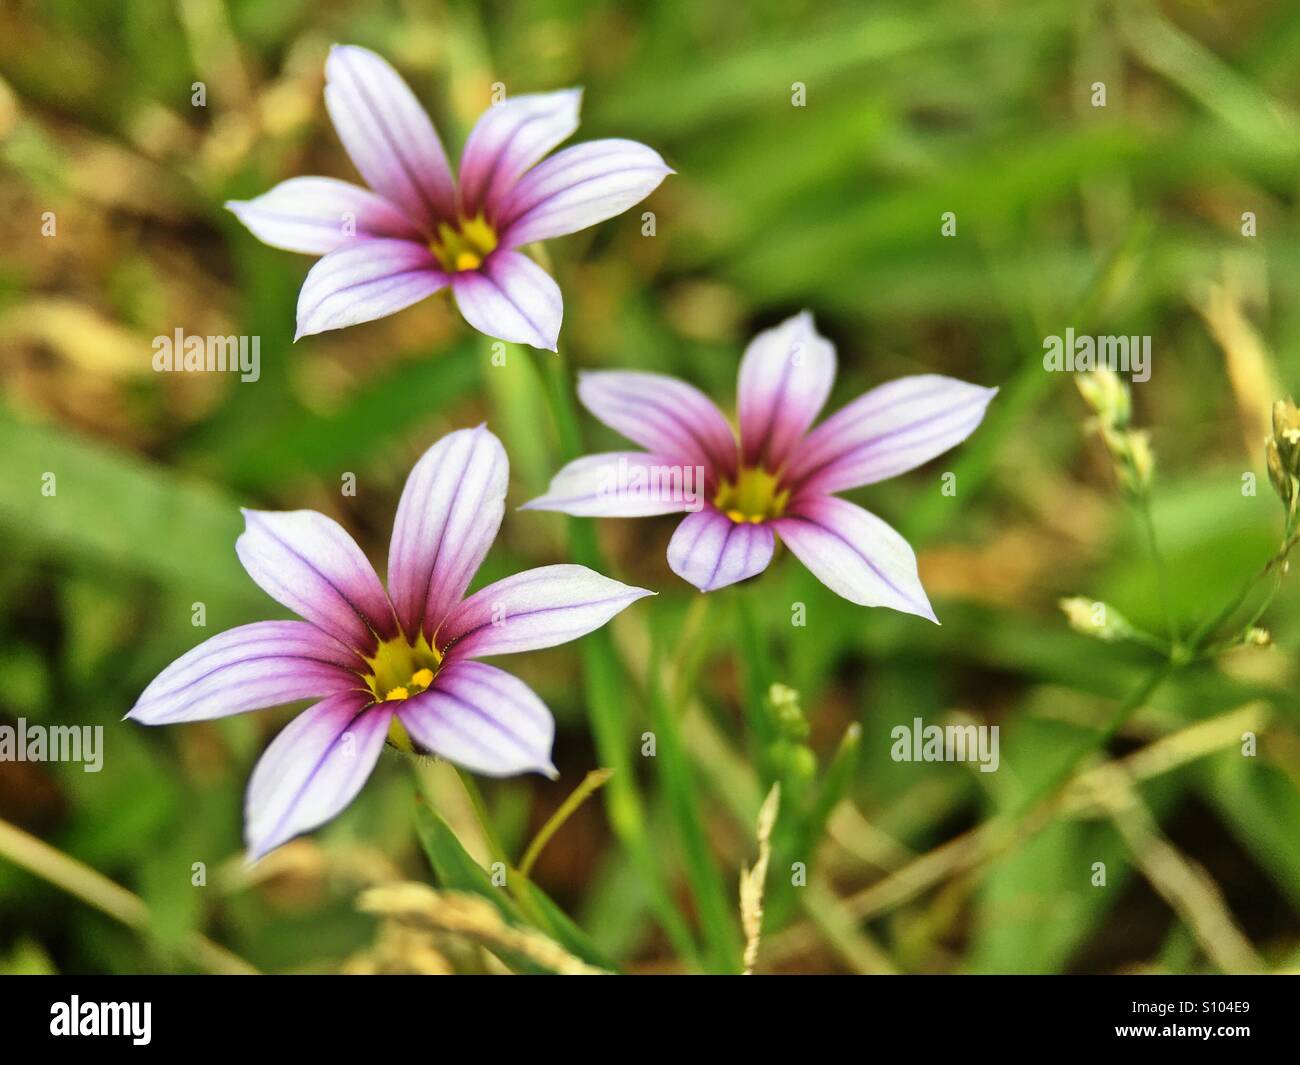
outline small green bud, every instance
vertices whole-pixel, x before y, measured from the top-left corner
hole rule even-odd
[[[1131,401],[1129,389],[1117,373],[1107,368],[1076,374],[1076,384],[1084,400],[1097,416],[1103,427],[1123,429],[1128,426],[1131,416]]]
[[[772,767],[782,785],[782,802],[798,804],[808,792],[817,776],[817,760],[812,750],[803,743],[793,742],[784,738],[778,738],[768,747],[768,756]]]
[[[1272,410],[1273,433],[1282,466],[1287,472],[1294,476],[1300,476],[1300,412],[1290,398],[1276,401]]]
[[[1144,431],[1134,430],[1127,433],[1128,454],[1129,458],[1128,467],[1132,483],[1129,488],[1137,494],[1144,494],[1150,487],[1154,465],[1154,457],[1150,444],[1149,435]]]
[[[1294,496],[1295,482],[1292,476],[1284,467],[1276,437],[1270,437],[1266,444],[1266,463],[1270,481],[1286,507],[1290,508]]]
[[[1108,642],[1113,642],[1126,638],[1134,632],[1130,623],[1117,611],[1106,603],[1081,597],[1069,597],[1058,600],[1058,605],[1065,614],[1068,622],[1076,632]]]
[[[814,752],[807,746],[801,744],[792,748],[789,764],[791,773],[800,781],[811,781],[815,778],[817,770],[817,761]]]
[[[1099,431],[1112,460],[1117,478],[1124,489],[1134,496],[1143,496],[1150,487],[1154,465],[1154,458],[1148,434],[1142,430],[1121,430],[1102,425]]]
[[[769,689],[768,700],[778,729],[782,736],[794,741],[800,741],[807,737],[810,730],[801,708],[798,692],[781,683],[773,683]]]
[[[1244,637],[1244,642],[1251,645],[1258,646],[1268,646],[1272,644],[1271,634],[1267,630],[1257,627],[1252,627],[1246,633]]]

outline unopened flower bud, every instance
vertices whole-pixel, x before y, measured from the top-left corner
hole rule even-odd
[[[1289,398],[1276,401],[1273,407],[1272,416],[1274,438],[1283,469],[1292,475],[1300,475],[1300,410]]]
[[[1151,448],[1148,434],[1144,431],[1131,431],[1128,433],[1129,467],[1133,483],[1131,487],[1134,492],[1140,494],[1146,492],[1150,485],[1154,466],[1154,456]]]
[[[1070,597],[1059,599],[1058,605],[1065,614],[1068,622],[1075,631],[1108,642],[1114,642],[1130,635],[1134,631],[1128,621],[1112,607],[1103,602],[1091,600],[1084,597]]]
[[[769,689],[768,700],[778,728],[783,736],[791,740],[800,741],[806,738],[809,732],[809,726],[801,708],[798,692],[788,686],[775,682]]]
[[[1271,482],[1286,507],[1291,507],[1294,494],[1295,483],[1292,476],[1284,467],[1276,437],[1270,437],[1266,444],[1266,459],[1268,474]]]
[[[1117,373],[1108,369],[1098,369],[1091,372],[1076,374],[1076,384],[1084,400],[1097,416],[1102,426],[1120,429],[1126,428],[1131,418],[1131,402],[1129,390]]]
[[[1116,475],[1123,489],[1135,496],[1143,496],[1150,487],[1154,465],[1154,456],[1151,448],[1148,434],[1141,430],[1119,430],[1102,425],[1100,432],[1114,465]]]

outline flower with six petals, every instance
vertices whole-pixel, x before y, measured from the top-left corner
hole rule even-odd
[[[367,780],[385,741],[404,750],[436,754],[479,774],[503,776],[532,771],[555,774],[550,757],[555,723],[541,699],[522,681],[478,658],[557,646],[591,632],[649,591],[622,584],[579,565],[550,565],[515,574],[463,597],[502,523],[508,475],[508,460],[498,439],[482,426],[449,434],[432,446],[413,467],[399,502],[390,546],[387,593],[359,546],[337,522],[315,511],[245,512],[246,528],[235,545],[238,558],[260,588],[305,620],[256,622],[218,634],[174,661],[147,687],[127,716],[148,726],[206,720],[303,699],[319,699],[278,734],[254,769],[246,797],[246,840],[251,860],[336,816]]]
[[[251,201],[232,201],[226,205],[264,244],[321,257],[308,273],[298,300],[296,338],[383,318],[448,287],[468,324],[489,336],[555,351],[563,312],[561,291],[547,272],[517,249],[526,244],[573,233],[619,214],[648,196],[671,171],[657,152],[629,139],[606,139],[583,143],[543,158],[577,130],[581,93],[578,89],[513,97],[490,107],[477,122],[465,143],[456,180],[432,122],[400,75],[379,55],[357,46],[334,46],[326,63],[325,103],[344,148],[369,188],[326,177],[293,177]]]
[[[919,579],[915,555],[907,541],[883,520],[834,493],[872,484],[915,468],[964,440],[979,424],[996,390],[937,375],[906,376],[867,392],[813,428],[835,380],[836,360],[833,344],[818,334],[806,311],[755,337],[743,355],[738,382],[739,440],[719,408],[694,385],[656,373],[606,371],[583,374],[578,387],[580,399],[596,418],[646,450],[591,455],[573,461],[555,475],[546,494],[524,506],[582,516],[629,517],[689,511],[668,544],[668,564],[680,576],[705,593],[756,575],[769,566],[778,536],[815,576],[836,593],[860,605],[885,606],[937,621]],[[692,482],[691,470],[700,470],[703,494],[680,490]]]

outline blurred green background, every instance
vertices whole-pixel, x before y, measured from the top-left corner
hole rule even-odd
[[[1106,749],[1127,767],[1118,784],[1099,760],[1080,763],[1111,803],[1062,802],[1034,822],[1017,812],[1159,664],[1154,655],[1072,633],[1055,606],[1060,595],[1098,596],[1153,631],[1164,625],[1154,569],[1068,375],[1043,372],[1042,338],[1063,331],[1153,336],[1152,376],[1133,395],[1158,457],[1154,517],[1185,625],[1212,614],[1276,548],[1280,515],[1261,466],[1268,405],[1300,376],[1300,235],[1295,212],[1300,141],[1300,7],[1287,2],[752,2],[643,3],[185,0],[20,0],[0,7],[0,722],[103,725],[105,767],[0,762],[0,819],[30,835],[0,835],[0,970],[85,972],[226,970],[407,971],[501,967],[452,937],[414,938],[356,908],[363,888],[409,878],[504,898],[477,873],[493,854],[450,767],[386,756],[344,815],[247,872],[241,865],[242,794],[254,760],[295,708],[155,730],[119,720],[161,666],[208,635],[283,612],[257,590],[234,558],[240,506],[319,509],[341,520],[381,568],[399,490],[414,459],[442,433],[487,419],[513,461],[507,521],[477,584],[531,565],[576,559],[662,593],[587,641],[510,661],[556,712],[559,778],[482,782],[489,817],[512,861],[589,769],[613,767],[613,779],[561,827],[532,870],[538,895],[501,905],[508,922],[534,924],[588,961],[638,972],[739,968],[738,872],[757,858],[755,816],[772,782],[782,783],[759,972],[1186,972],[1300,968],[1300,597],[1287,584],[1264,622],[1277,642],[1179,670],[1142,703]],[[583,412],[575,426],[554,412],[577,367],[643,368],[678,373],[731,407],[740,350],[753,333],[807,306],[838,347],[841,368],[830,408],[903,373],[941,372],[1003,389],[971,441],[918,472],[850,495],[909,536],[943,627],[838,600],[786,554],[760,580],[700,600],[663,560],[674,519],[596,522],[518,511],[573,451],[609,448],[616,438]],[[334,41],[368,45],[401,69],[455,152],[499,80],[512,93],[585,85],[582,139],[624,135],[653,145],[677,171],[642,208],[547,247],[566,301],[560,358],[512,346],[504,368],[439,298],[380,322],[291,343],[297,290],[311,260],[262,246],[220,206],[302,173],[356,180],[321,103],[324,57]],[[1002,768],[892,762],[889,730],[914,718],[1000,725]],[[175,331],[261,336],[261,380],[151,372],[151,338]],[[1241,756],[1242,732],[1259,735],[1255,757]]]

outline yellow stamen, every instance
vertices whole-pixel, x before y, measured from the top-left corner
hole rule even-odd
[[[741,469],[735,481],[724,481],[715,496],[714,505],[735,523],[761,524],[782,514],[789,499],[789,489],[781,489],[779,476],[759,467],[747,467]]]
[[[441,655],[421,634],[413,645],[400,635],[380,644],[373,655],[365,660],[370,668],[368,674],[362,675],[377,700],[385,699],[388,693],[400,688],[410,695],[424,690],[431,684],[441,663]]]
[[[455,225],[445,222],[439,223],[436,237],[430,241],[429,247],[445,271],[460,272],[478,269],[484,260],[498,245],[497,234],[481,214],[469,219],[462,219]]]
[[[371,671],[362,677],[378,702],[400,702],[420,694],[432,686],[442,659],[441,654],[421,634],[413,645],[401,636],[381,643],[372,657],[366,659]],[[387,739],[392,746],[409,753],[418,750],[395,713],[390,720]]]

